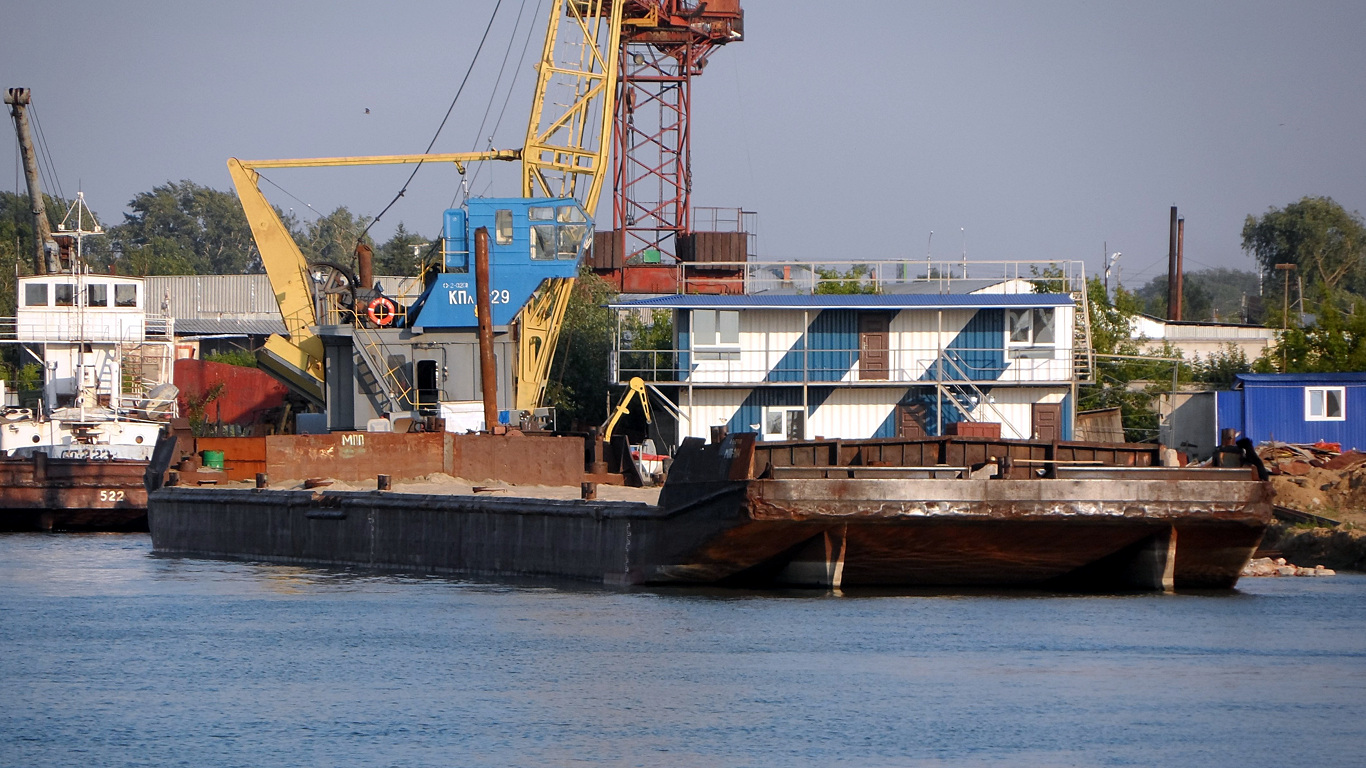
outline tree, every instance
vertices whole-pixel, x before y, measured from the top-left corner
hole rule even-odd
[[[1249,271],[1224,268],[1214,268],[1184,273],[1182,286],[1183,320],[1202,321],[1244,322],[1246,297],[1257,297],[1259,289],[1258,275]],[[1166,275],[1159,275],[1134,292],[1142,303],[1142,311],[1150,316],[1166,318],[1168,285]]]
[[[346,206],[340,206],[332,212],[304,225],[303,232],[295,232],[295,239],[308,262],[323,261],[355,267],[355,248],[359,240],[373,248],[374,242],[365,232],[371,218],[352,214]]]
[[[615,327],[615,313],[605,305],[616,296],[609,284],[586,267],[582,267],[565,314],[546,391],[545,403],[557,409],[557,419],[562,426],[576,425],[580,428],[597,425],[606,420],[609,383],[605,365],[610,358]]]
[[[1329,296],[1322,302],[1314,324],[1304,328],[1289,326],[1276,346],[1265,351],[1254,367],[1260,372],[1278,371],[1300,373],[1344,372],[1366,370],[1366,300],[1351,298],[1350,312],[1344,312],[1339,308],[1337,299]]]
[[[376,274],[410,276],[418,274],[422,253],[414,255],[414,246],[420,246],[422,251],[425,251],[426,239],[407,230],[404,224],[400,221],[393,236],[376,250],[374,260],[374,270]]]
[[[128,204],[131,211],[122,223],[110,231],[117,267],[126,274],[242,274],[261,270],[252,234],[235,194],[207,188],[185,180],[178,183],[170,182],[138,195]]]
[[[1243,230],[1243,249],[1255,258],[1265,273],[1274,275],[1276,264],[1294,263],[1307,288],[1325,296],[1342,289],[1360,295],[1366,292],[1366,226],[1359,213],[1347,211],[1330,197],[1305,197],[1280,209],[1273,208],[1259,218],[1248,215]]]

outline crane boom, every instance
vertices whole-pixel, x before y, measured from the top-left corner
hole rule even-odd
[[[594,214],[609,164],[623,9],[630,4],[619,0],[554,0],[550,11],[524,149],[448,155],[394,155],[370,157],[340,157],[303,160],[229,161],[229,166],[285,319],[289,340],[273,335],[259,357],[263,364],[321,404],[324,400],[321,341],[311,329],[317,325],[308,265],[283,223],[258,188],[260,168],[343,166],[439,161],[462,163],[483,160],[522,160],[521,191],[523,198],[575,198],[590,215]],[[548,279],[519,312],[515,409],[532,412],[541,402],[574,278],[557,277]]]
[[[288,338],[273,334],[258,355],[260,364],[320,406],[325,404],[324,384],[323,344],[313,330],[318,324],[309,265],[281,219],[259,188],[259,169],[452,162],[463,169],[464,163],[482,160],[517,160],[519,155],[512,150],[474,153],[438,154],[243,161],[231,157],[228,168],[278,303]]]

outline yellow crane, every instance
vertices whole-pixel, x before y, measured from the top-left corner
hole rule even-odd
[[[464,164],[486,160],[521,161],[521,196],[573,197],[591,214],[595,210],[607,170],[615,105],[617,65],[624,3],[607,0],[554,0],[551,7],[544,47],[536,65],[537,80],[524,149],[450,154],[426,154],[245,161],[230,158],[228,166],[267,273],[276,294],[289,338],[272,335],[259,356],[263,365],[320,404],[324,402],[323,344],[312,329],[318,325],[309,264],[259,187],[261,169],[452,162],[464,173]],[[564,314],[572,289],[572,278],[549,279],[518,314],[519,346],[515,408],[520,411],[535,410],[543,395]]]

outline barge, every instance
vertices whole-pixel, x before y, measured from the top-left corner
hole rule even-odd
[[[710,444],[691,437],[680,446],[656,503],[545,498],[533,488],[512,488],[521,497],[415,494],[387,491],[290,490],[165,487],[150,494],[149,519],[154,551],[163,555],[197,556],[447,574],[548,576],[622,584],[707,584],[755,587],[978,586],[1110,591],[1232,588],[1272,517],[1272,491],[1255,468],[1163,468],[1156,446],[1004,440],[972,437],[765,442],[742,432]]]

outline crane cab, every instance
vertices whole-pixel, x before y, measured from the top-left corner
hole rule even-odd
[[[579,263],[593,239],[593,223],[578,201],[566,198],[482,198],[470,200],[465,208],[446,210],[443,222],[443,270],[420,299],[411,326],[431,329],[477,327],[473,252],[474,232],[483,227],[489,232],[490,298],[494,326],[509,324],[545,279],[575,277]]]

